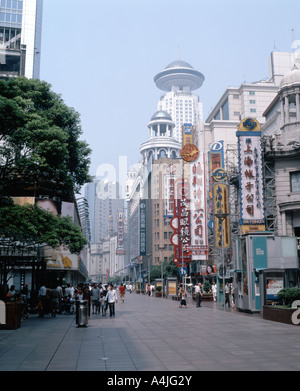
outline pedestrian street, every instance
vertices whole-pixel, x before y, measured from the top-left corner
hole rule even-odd
[[[124,305],[119,300],[116,306],[116,318],[94,314],[89,315],[87,327],[76,327],[75,315],[58,315],[52,318],[50,314],[41,319],[36,315],[31,315],[17,330],[0,330],[0,371],[160,371],[164,372],[177,371],[179,375],[185,371],[274,371],[300,371],[300,327],[263,320],[259,314],[250,314],[240,313],[227,308],[224,312],[221,304],[212,302],[203,303],[199,309],[189,300],[186,308],[179,308],[179,301],[126,292]]]

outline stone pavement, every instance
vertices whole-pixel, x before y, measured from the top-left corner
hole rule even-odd
[[[300,327],[263,320],[261,316],[235,312],[230,309],[223,310],[218,303],[203,303],[202,308],[196,308],[194,303],[189,303],[187,308],[179,309],[177,301],[135,294],[126,293],[125,304],[116,304],[116,317],[112,318],[95,315],[90,315],[87,328],[77,328],[74,315],[58,315],[54,318],[47,314],[43,320],[32,314],[17,330],[0,330],[0,371],[176,371],[258,371],[300,371]]]

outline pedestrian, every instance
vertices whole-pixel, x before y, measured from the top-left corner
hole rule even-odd
[[[108,304],[110,312],[110,317],[115,316],[115,303],[117,303],[117,297],[116,292],[113,286],[114,285],[111,285],[107,293],[106,297]]]
[[[202,284],[199,282],[195,289],[196,295],[196,307],[201,307],[201,303],[203,294],[202,288]]]
[[[125,286],[121,283],[120,287],[119,288],[120,299],[121,303],[124,303],[125,299]]]
[[[149,283],[147,286],[147,293],[149,297],[151,294],[151,286]]]
[[[230,289],[228,281],[225,286],[225,307],[227,302],[228,306],[229,308],[230,306],[230,297],[229,299],[230,293]]]
[[[44,284],[40,287],[38,295],[39,302],[37,308],[39,312],[39,318],[44,318],[44,316],[46,309],[47,299],[46,295],[47,293],[47,289]]]
[[[106,314],[107,308],[108,308],[107,297],[108,289],[108,285],[105,285],[102,292],[103,298],[102,317],[103,316],[107,315]]]
[[[154,291],[155,293],[155,288],[153,284],[151,284],[151,296],[153,296]]]
[[[183,288],[182,284],[180,284],[179,288],[179,292],[178,297],[179,295],[180,303],[179,308],[183,308],[183,306],[187,307],[186,300],[186,293],[184,289]]]
[[[217,286],[215,282],[213,282],[212,286],[211,290],[212,288],[213,300],[214,301],[218,300],[217,299]]]
[[[51,289],[50,294],[50,302],[51,316],[56,317],[56,314],[59,309],[59,296],[60,294],[56,287],[55,289]]]
[[[92,314],[96,314],[99,306],[100,292],[100,290],[96,283],[95,283],[92,289],[91,290],[92,308]]]
[[[25,283],[25,284],[21,291],[22,305],[22,318],[24,319],[29,318],[28,303],[28,293],[29,295],[28,287],[28,283]]]

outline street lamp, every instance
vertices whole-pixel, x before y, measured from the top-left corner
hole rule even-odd
[[[224,312],[225,310],[225,268],[224,251],[224,247],[223,232],[224,234],[223,227],[223,221],[227,218],[229,214],[227,213],[216,213],[215,216],[217,219],[221,220],[222,224],[221,230],[222,244],[222,259],[223,277],[223,300]]]
[[[161,272],[162,288],[162,299],[164,296],[164,286],[163,271],[163,259],[162,252],[164,249],[164,247],[159,246],[159,249],[161,253]]]

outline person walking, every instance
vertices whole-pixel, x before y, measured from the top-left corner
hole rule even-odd
[[[179,289],[179,295],[178,293],[180,302],[179,308],[183,308],[183,306],[187,307],[186,302],[186,295],[184,290],[182,284],[180,284]]]
[[[46,289],[45,285],[42,285],[39,290],[38,298],[39,300],[38,308],[39,314],[39,318],[44,318],[45,311],[46,309],[47,299],[46,294],[47,296],[47,287]]]
[[[147,293],[149,297],[151,294],[151,286],[149,283],[147,286]]]
[[[196,297],[196,307],[201,307],[201,303],[203,294],[202,288],[202,284],[199,282],[197,286],[195,287]]]
[[[102,316],[106,316],[106,312],[108,307],[107,298],[108,289],[108,285],[105,285],[102,292],[104,302],[103,303],[102,312]]]
[[[56,287],[55,289],[51,289],[50,294],[50,302],[51,316],[56,317],[56,314],[59,309],[59,296],[60,294]]]
[[[115,303],[117,303],[117,295],[115,290],[112,284],[107,292],[106,299],[108,303],[110,313],[110,317],[115,316]]]
[[[119,288],[120,300],[123,305],[125,298],[125,286],[121,283],[120,287]]]
[[[96,314],[99,307],[100,294],[100,290],[96,283],[95,283],[91,291],[92,303],[92,314]]]
[[[217,286],[215,282],[213,282],[212,286],[211,290],[212,288],[213,300],[214,301],[218,300],[217,299]]]
[[[230,289],[228,281],[225,286],[225,307],[227,302],[228,306],[229,308],[230,306],[230,297],[229,299],[230,293]]]

